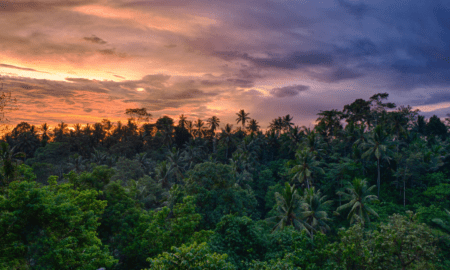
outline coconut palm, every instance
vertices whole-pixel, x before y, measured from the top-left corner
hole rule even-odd
[[[378,217],[378,214],[369,206],[371,202],[378,201],[378,197],[376,195],[372,195],[372,190],[377,186],[368,187],[368,183],[367,180],[359,178],[355,178],[351,183],[349,182],[344,192],[339,191],[338,194],[342,195],[344,200],[349,202],[337,208],[338,213],[339,212],[350,207],[350,211],[347,217],[350,221],[351,224],[357,221],[362,223],[363,225],[367,222],[370,222],[370,215]]]
[[[15,152],[15,147],[11,148],[10,147],[6,142],[1,142],[0,145],[0,164],[3,170],[3,175],[0,175],[2,181],[6,184],[10,178],[14,176],[15,169],[18,164],[22,162],[19,158],[23,158],[25,157],[25,153],[21,152]]]
[[[171,151],[169,152],[167,156],[167,160],[169,163],[169,165],[172,169],[172,173],[176,175],[176,176],[180,182],[183,178],[183,171],[185,170],[185,166],[183,158],[182,153],[174,147],[173,147]]]
[[[256,133],[259,129],[260,127],[258,123],[255,119],[251,119],[249,122],[249,126],[248,124],[247,129],[250,133]]]
[[[220,121],[220,119],[216,116],[212,116],[211,118],[207,119],[208,125],[212,134],[215,134],[215,130],[219,127]]]
[[[304,190],[304,194],[300,201],[302,201],[301,206],[303,209],[302,215],[302,219],[309,225],[311,238],[314,236],[314,231],[319,231],[325,233],[330,230],[330,228],[327,223],[330,219],[327,212],[333,202],[330,200],[326,201],[326,196],[322,196],[320,189],[316,191],[314,187],[311,188]]]
[[[178,126],[182,128],[183,129],[184,129],[187,123],[187,118],[183,115],[185,114],[181,114],[179,117],[179,119]]]
[[[41,125],[40,128],[42,132],[41,137],[42,146],[46,147],[45,146],[50,139],[49,132],[49,127],[47,123],[45,123]]]
[[[242,123],[242,127],[243,131],[245,129],[245,125],[246,121],[250,119],[250,117],[248,117],[249,113],[245,113],[245,112],[242,108],[236,115],[239,117],[236,120],[237,124]]]
[[[284,124],[283,123],[283,119],[280,117],[273,119],[271,123],[269,125],[269,129],[279,134],[283,128]]]
[[[314,176],[320,173],[324,174],[323,168],[320,168],[321,163],[316,160],[315,154],[305,149],[301,150],[298,150],[296,154],[295,166],[291,169],[291,173],[295,173],[293,179],[297,180],[301,183],[306,183],[308,190],[313,183]]]
[[[380,197],[380,181],[381,183],[380,176],[381,176],[380,171],[380,160],[383,158],[389,161],[389,156],[390,152],[389,147],[390,143],[388,140],[388,136],[381,125],[377,125],[374,130],[370,132],[366,143],[361,146],[367,151],[362,155],[362,158],[369,158],[373,156],[377,159],[377,177],[378,197]]]
[[[445,210],[445,211],[447,215],[447,221],[445,221],[441,219],[438,218],[432,219],[432,222],[436,224],[449,233],[450,233],[450,211],[446,209]]]
[[[186,121],[186,129],[188,130],[189,134],[193,135],[194,127],[193,122],[191,121]]]
[[[204,136],[206,131],[204,127],[204,121],[200,119],[197,119],[197,121],[193,123],[196,128],[194,131],[194,135],[197,137],[201,137],[200,138]]]
[[[67,129],[68,125],[66,123],[62,122],[61,123],[56,126],[58,127],[55,127],[53,132],[54,134],[54,140],[57,142],[61,142],[65,140],[65,137],[67,133]]]
[[[292,123],[293,117],[291,117],[288,113],[286,116],[282,117],[282,125],[284,130],[286,131],[290,131],[291,129],[294,125],[294,123]]]
[[[277,205],[276,209],[277,215],[266,220],[270,222],[275,222],[275,226],[273,227],[273,231],[282,229],[288,226],[292,226],[299,230],[308,230],[308,225],[301,220],[300,218],[302,214],[301,198],[298,192],[295,188],[295,185],[290,186],[288,183],[285,183],[285,187],[282,193],[276,192],[275,197]]]
[[[233,130],[232,132],[233,126],[234,125],[226,124],[225,128],[223,128],[221,133],[220,136],[220,140],[224,142],[226,145],[226,157],[224,158],[228,159],[228,153],[230,145],[230,144],[233,140]]]

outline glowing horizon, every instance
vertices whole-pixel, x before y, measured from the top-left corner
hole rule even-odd
[[[447,91],[450,75],[449,26],[444,19],[450,15],[450,9],[439,8],[436,3],[424,3],[417,1],[393,7],[392,1],[380,1],[326,0],[321,2],[299,1],[295,2],[275,1],[248,2],[236,1],[181,1],[87,0],[81,1],[18,0],[14,1],[0,1],[0,21],[3,27],[0,36],[0,77],[5,91],[11,91],[21,112],[10,116],[12,125],[25,121],[33,124],[50,123],[93,123],[104,119],[126,119],[125,109],[145,107],[156,118],[165,115],[173,117],[184,114],[193,120],[198,118],[205,119],[214,115],[218,116],[223,124],[235,122],[235,114],[243,108],[265,128],[273,118],[288,114],[292,115],[296,125],[312,125],[321,110],[339,109],[359,98],[367,99],[375,93],[386,92],[390,94],[389,101],[421,109],[427,117],[436,114],[441,118],[449,112],[450,92]],[[424,21],[423,32],[414,26],[418,20]]]

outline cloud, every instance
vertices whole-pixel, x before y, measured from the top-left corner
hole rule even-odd
[[[369,8],[367,4],[363,3],[352,3],[348,1],[342,0],[338,0],[339,5],[343,8],[349,13],[359,18],[360,18],[364,15],[369,11]]]
[[[107,42],[100,38],[94,35],[90,36],[92,37],[84,37],[83,39],[90,42],[98,44],[106,44]]]
[[[271,95],[278,98],[291,97],[297,96],[300,92],[307,91],[309,88],[309,86],[301,85],[291,85],[293,86],[289,86],[278,88],[274,88],[270,91]]]
[[[26,68],[12,65],[4,64],[0,64],[0,67],[15,69],[19,70],[28,71],[43,73],[45,73],[50,74],[47,72],[45,72],[30,68]]]

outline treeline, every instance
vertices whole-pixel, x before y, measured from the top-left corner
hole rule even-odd
[[[399,107],[387,101],[388,95],[381,92],[368,100],[358,99],[341,110],[320,111],[314,129],[295,126],[290,115],[275,118],[264,133],[256,120],[242,109],[236,115],[236,123],[223,125],[218,117],[190,121],[183,114],[177,120],[164,116],[150,124],[151,114],[144,109],[127,109],[128,121],[113,123],[106,119],[99,123],[69,126],[63,122],[52,129],[46,123],[38,127],[22,122],[2,138],[0,153],[1,169],[0,202],[0,269],[153,269],[450,269],[450,212],[450,186],[448,130],[450,119],[443,122],[436,116],[426,119],[410,107]]]

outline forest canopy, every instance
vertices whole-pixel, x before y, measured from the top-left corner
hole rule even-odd
[[[0,145],[0,269],[301,269],[450,269],[450,142],[449,138],[450,118],[442,119],[434,115],[428,119],[409,106],[398,106],[388,101],[388,93],[379,93],[367,100],[358,99],[339,110],[320,111],[314,128],[295,126],[291,115],[276,116],[265,130],[243,109],[236,112],[236,123],[222,123],[217,116],[201,119],[190,119],[182,114],[176,119],[166,116],[156,119],[144,108],[126,109],[127,121],[114,123],[107,119],[97,123],[70,126],[63,121],[54,127],[21,122],[2,137]]]

